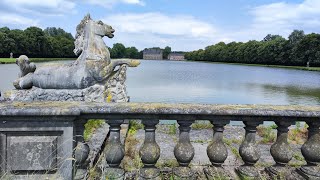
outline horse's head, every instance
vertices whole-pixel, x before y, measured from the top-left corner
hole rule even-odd
[[[101,36],[101,37],[106,36],[110,38],[113,38],[114,36],[114,34],[112,34],[116,31],[109,25],[105,24],[100,20],[101,21],[94,22],[95,29],[94,27],[95,34]]]
[[[74,53],[77,55],[80,55],[84,49],[85,41],[85,36],[87,35],[86,31],[93,32],[95,36],[96,35],[102,37],[106,36],[113,39],[115,30],[109,25],[105,24],[101,21],[96,21],[92,20],[89,14],[87,15],[86,15],[77,27],[76,29],[77,31],[75,38],[76,38],[74,43],[75,45]]]

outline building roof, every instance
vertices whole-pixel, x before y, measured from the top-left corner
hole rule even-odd
[[[182,52],[172,52],[168,55],[173,56],[184,56],[184,53]]]
[[[148,48],[150,49],[146,49],[142,52],[144,53],[149,54],[159,54],[163,53],[163,50],[162,49],[154,48]]]

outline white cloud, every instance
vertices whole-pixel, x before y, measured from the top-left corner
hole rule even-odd
[[[149,33],[165,35],[185,36],[188,37],[200,38],[213,37],[216,32],[215,28],[210,24],[203,21],[198,20],[191,16],[182,16],[180,15],[170,16],[159,13],[149,13],[135,14],[131,13],[129,14],[120,14],[108,16],[105,20],[106,22],[111,24],[116,27],[118,31],[126,33]]]
[[[6,8],[7,11],[13,11],[21,13],[19,14],[24,14],[33,13],[33,14],[45,16],[50,15],[61,15],[75,12],[75,6],[76,4],[70,0],[52,0],[48,1],[38,0],[2,0],[0,3],[1,6]]]
[[[234,27],[232,30],[217,26],[211,23],[200,20],[192,16],[180,15],[170,15],[159,13],[132,13],[111,15],[103,20],[116,28],[116,35],[115,39],[127,45],[134,45],[139,44],[138,47],[141,48],[155,46],[164,46],[169,45],[175,50],[189,50],[202,48],[220,41],[228,42],[235,41],[262,40],[268,34],[278,34],[286,38],[295,29],[303,29],[306,33],[315,32],[319,32],[320,26],[320,0],[306,0],[300,3],[281,2],[263,5],[251,8],[248,11],[251,16],[247,26],[239,27]]]
[[[252,39],[260,38],[260,39],[268,34],[279,34],[286,37],[295,29],[301,29],[310,32],[320,29],[320,0],[306,0],[300,3],[295,3],[283,2],[268,4],[252,8],[249,13],[253,16],[253,21],[249,29],[239,32],[244,34],[247,38],[252,37]]]
[[[27,18],[23,16],[20,16],[15,14],[5,13],[1,13],[0,11],[0,24],[7,25],[16,25],[20,27],[37,26],[38,26],[38,21],[33,19]]]
[[[200,48],[213,42],[211,42],[215,37],[217,30],[212,24],[199,20],[192,16],[176,15],[171,16],[160,13],[150,12],[152,13],[132,13],[111,15],[103,19],[104,22],[113,26],[116,31],[116,37],[112,41],[124,43],[125,45],[130,46],[128,45],[136,46],[140,49],[147,47],[158,46],[163,47],[167,45],[171,46],[175,50],[191,50],[191,48]]]
[[[122,3],[123,4],[129,4],[136,5],[145,6],[145,2],[141,0],[108,0],[104,1],[100,0],[85,0],[87,1],[82,1],[84,2],[95,5],[97,5],[107,8],[112,8],[114,5]]]

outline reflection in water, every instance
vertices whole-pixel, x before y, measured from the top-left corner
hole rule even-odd
[[[142,60],[141,65],[136,68],[128,68],[127,81],[127,90],[132,102],[158,102],[181,103],[199,103],[222,104],[281,104],[320,105],[320,72],[313,72],[296,70],[262,67],[220,64],[193,62],[152,61],[146,61]],[[13,88],[12,83],[17,76],[18,72],[18,67],[14,64],[4,65],[0,64],[0,90],[5,91]]]
[[[301,104],[301,102],[304,102],[304,104],[314,105],[315,104],[320,104],[320,88],[316,88],[314,89],[310,88],[308,89],[304,89],[300,87],[292,86],[279,86],[267,84],[265,85],[263,85],[263,87],[267,93],[271,94],[270,95],[274,94],[279,93],[283,94],[285,97],[290,103],[291,104]]]

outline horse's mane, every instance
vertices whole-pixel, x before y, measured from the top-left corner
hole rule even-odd
[[[76,30],[77,33],[76,34],[75,38],[77,38],[77,37],[82,35],[84,32],[84,28],[86,24],[87,24],[89,20],[92,20],[90,16],[90,14],[87,14],[81,21],[79,25],[77,25]]]

